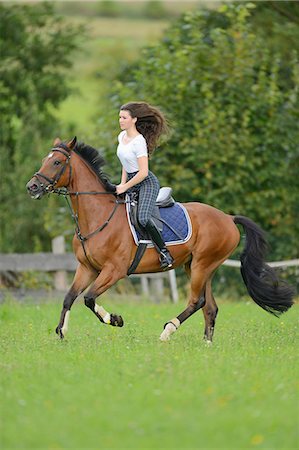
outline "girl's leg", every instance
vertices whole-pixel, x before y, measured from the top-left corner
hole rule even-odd
[[[160,254],[161,269],[172,268],[173,259],[166,247],[161,234],[151,217],[154,209],[160,186],[158,181],[156,177],[150,172],[147,178],[141,183],[139,192],[138,213],[138,220],[141,226],[143,226],[149,235],[155,246]]]
[[[164,241],[160,232],[152,219],[149,219],[149,220],[145,226],[145,229],[149,235],[155,246],[160,254],[160,258],[161,268],[164,269],[168,269],[172,268],[173,262],[174,261],[172,257],[167,249]]]

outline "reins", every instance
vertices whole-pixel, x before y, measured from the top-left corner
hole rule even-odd
[[[70,210],[72,218],[74,219],[76,226],[76,233],[78,238],[81,242],[85,242],[86,241],[91,237],[100,232],[108,225],[115,213],[118,207],[118,206],[122,203],[117,200],[115,201],[115,205],[107,220],[100,226],[95,230],[87,235],[83,236],[80,230],[78,213],[75,213],[67,197],[72,194],[65,192],[67,193],[63,194],[66,200],[68,206]],[[78,201],[78,197],[81,193],[79,191],[76,195],[77,203]],[[106,193],[104,194],[108,194],[110,193]],[[78,208],[77,206],[77,210],[78,212]],[[77,205],[78,207],[78,202]]]
[[[81,244],[86,258],[90,265],[94,267],[89,258],[87,254],[85,246],[85,242],[90,238],[100,232],[106,228],[114,215],[118,207],[122,203],[117,200],[115,201],[115,205],[107,220],[100,226],[95,230],[87,235],[83,236],[80,229],[78,212],[76,214],[68,198],[69,195],[76,195],[77,203],[79,194],[110,194],[107,192],[88,192],[80,193],[81,192],[72,193],[66,192],[63,194],[71,214],[76,226],[75,230],[77,237]],[[58,192],[52,191],[53,194]],[[62,195],[59,192],[58,195]],[[76,210],[78,211],[78,205]]]

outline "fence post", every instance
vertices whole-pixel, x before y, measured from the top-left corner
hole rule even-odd
[[[160,302],[163,298],[164,287],[163,276],[159,276],[159,274],[155,277],[150,279],[151,293],[152,293],[151,296],[156,302]]]
[[[149,287],[148,278],[146,276],[142,276],[140,277],[141,279],[141,284],[142,294],[145,296],[149,296]]]
[[[172,302],[174,303],[178,303],[178,294],[175,270],[173,269],[168,272],[169,281],[170,285]]]
[[[54,273],[54,286],[56,290],[61,291],[66,291],[67,289],[67,278],[66,271],[61,270]],[[55,254],[64,254],[65,252],[65,241],[64,236],[58,236],[53,239],[52,240],[52,252]]]

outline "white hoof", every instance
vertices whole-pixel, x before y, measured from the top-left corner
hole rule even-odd
[[[170,339],[170,335],[175,332],[177,328],[176,327],[172,322],[168,323],[160,336],[160,340],[162,341],[166,341]]]
[[[208,347],[212,346],[212,342],[213,341],[209,340],[204,341],[206,342],[206,346]]]
[[[168,334],[164,332],[166,331],[164,330],[161,334],[159,339],[163,342],[164,340],[164,342],[170,340],[170,338]]]

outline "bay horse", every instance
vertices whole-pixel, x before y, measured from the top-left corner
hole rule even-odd
[[[76,232],[73,239],[73,248],[78,264],[73,282],[64,299],[59,323],[55,331],[62,340],[67,332],[70,310],[76,298],[89,287],[84,296],[85,304],[103,324],[122,327],[124,322],[120,315],[111,314],[100,305],[96,303],[96,299],[119,280],[125,277],[136,253],[136,247],[129,227],[124,204],[115,193],[115,187],[103,171],[104,159],[93,147],[80,143],[75,138],[68,142],[56,139],[53,147],[45,158],[39,171],[35,173],[27,185],[28,192],[32,198],[39,199],[46,193],[61,193],[61,188],[69,198],[76,226]],[[160,337],[162,341],[168,340],[184,321],[202,307],[205,322],[204,337],[208,343],[212,342],[216,318],[218,310],[212,291],[211,283],[214,272],[232,253],[240,242],[240,233],[236,225],[240,225],[244,228],[246,238],[245,247],[240,257],[241,263],[241,273],[249,294],[260,307],[277,316],[286,311],[292,306],[294,293],[292,288],[280,281],[272,268],[265,263],[266,242],[264,232],[250,218],[229,215],[211,206],[201,203],[191,202],[183,204],[189,214],[192,226],[192,234],[189,240],[183,244],[173,245],[171,251],[174,261],[174,268],[183,265],[191,281],[190,297],[186,308],[176,317],[166,323]],[[137,274],[161,271],[158,253],[154,248],[148,247],[135,272]]]

